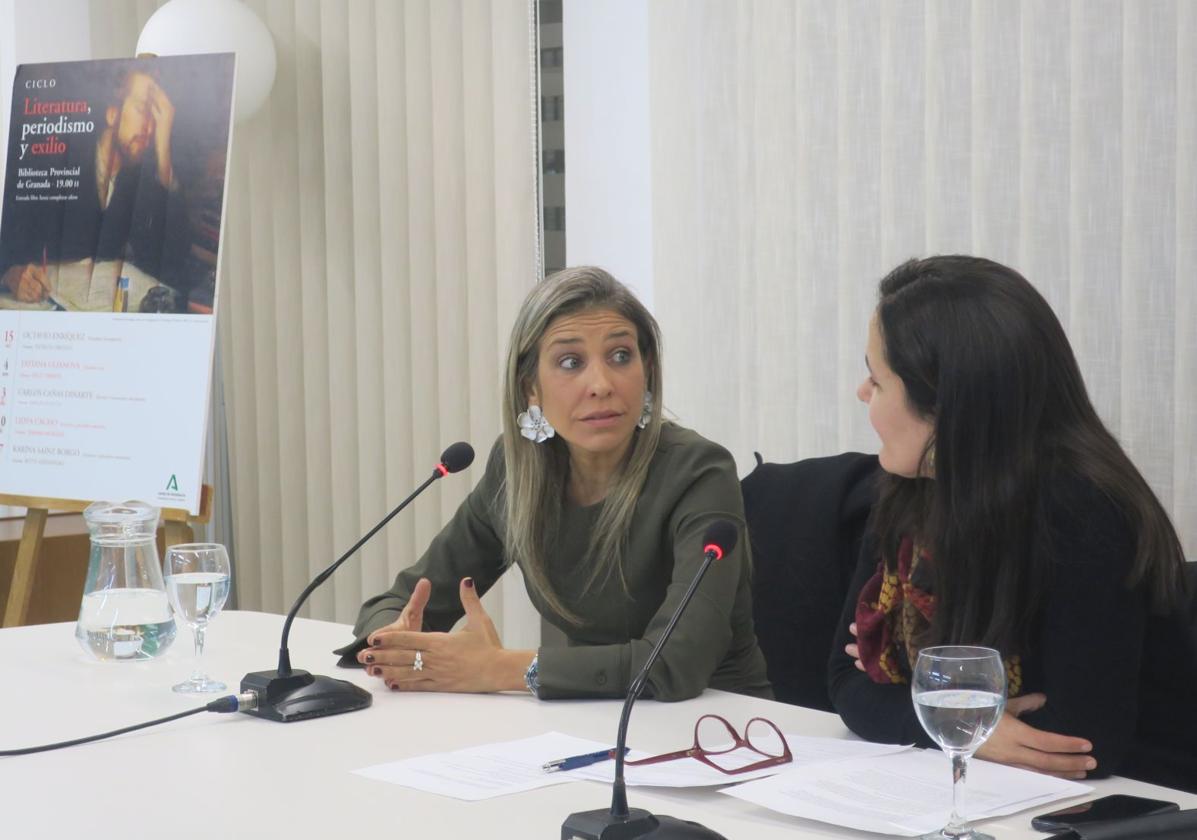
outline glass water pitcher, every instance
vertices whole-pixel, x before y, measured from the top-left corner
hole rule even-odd
[[[83,515],[90,533],[90,557],[75,637],[83,648],[98,659],[108,661],[141,661],[157,657],[168,649],[176,634],[176,628],[165,589],[156,543],[159,509],[143,502],[129,501],[123,503],[95,502],[85,509]]]

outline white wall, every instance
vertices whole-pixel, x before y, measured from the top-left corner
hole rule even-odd
[[[18,64],[91,59],[89,4],[84,0],[0,0],[0,137],[7,138],[12,98],[12,81]],[[0,155],[0,179],[6,165],[6,155]]]

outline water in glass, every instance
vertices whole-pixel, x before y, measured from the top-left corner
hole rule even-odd
[[[1004,708],[1004,696],[993,692],[973,690],[948,690],[921,691],[914,695],[915,708],[919,719],[925,731],[947,752],[957,751],[972,754],[989,736],[999,720]]]
[[[229,587],[229,574],[205,572],[175,574],[167,578],[170,601],[175,611],[187,625],[193,625],[208,622],[221,608],[227,598]]]
[[[75,635],[87,651],[100,660],[131,661],[152,658],[169,646],[176,634],[176,625],[171,615],[166,593],[155,589],[126,588],[93,592],[83,596]]]

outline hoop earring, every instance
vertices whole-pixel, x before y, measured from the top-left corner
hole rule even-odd
[[[643,429],[648,425],[652,418],[653,409],[654,405],[652,392],[647,390],[644,393],[642,411],[637,423],[638,428]]]
[[[517,424],[523,437],[537,444],[542,443],[555,435],[555,430],[544,416],[540,407],[536,405],[530,405],[527,410],[517,415]]]

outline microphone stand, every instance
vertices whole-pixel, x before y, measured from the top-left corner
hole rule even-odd
[[[438,464],[432,475],[337,560],[318,575],[301,593],[286,617],[280,643],[278,666],[274,671],[249,672],[241,681],[240,690],[255,692],[259,698],[256,707],[242,710],[247,714],[279,722],[289,722],[355,711],[369,707],[373,701],[371,693],[348,681],[292,669],[288,648],[289,632],[297,612],[312,592],[334,573],[336,569],[432,483],[450,472],[443,464]]]
[[[723,836],[699,824],[663,815],[654,815],[647,810],[628,807],[624,769],[626,739],[632,706],[643,690],[649,672],[711,564],[725,554],[719,545],[707,545],[704,551],[705,559],[644,665],[631,684],[621,714],[615,751],[615,772],[610,810],[601,809],[571,814],[562,825],[561,840],[630,840],[634,838],[656,838],[663,840],[726,840]],[[734,546],[736,534],[734,527],[722,520],[708,529],[708,536],[719,524],[730,528],[731,536],[727,550]],[[713,542],[709,537],[703,543]]]

